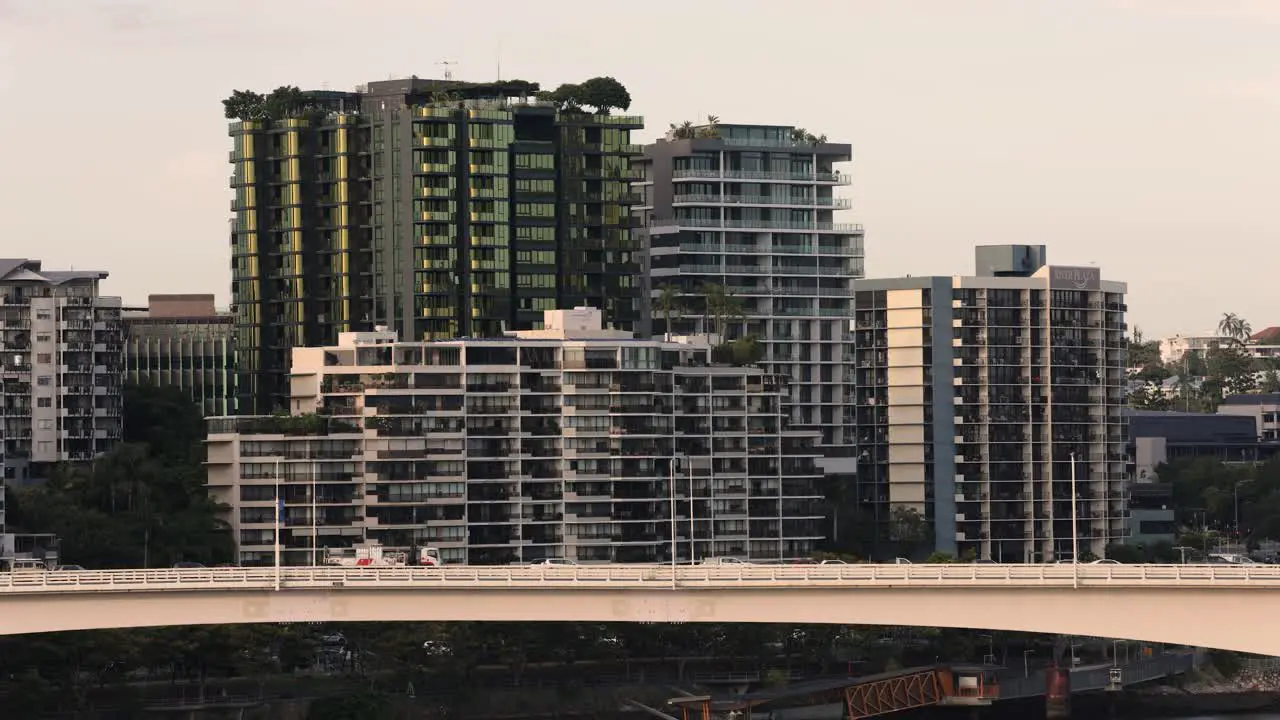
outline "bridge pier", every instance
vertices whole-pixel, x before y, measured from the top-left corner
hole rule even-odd
[[[1071,715],[1071,682],[1069,669],[1055,665],[1045,670],[1045,715],[1048,720],[1068,720]]]

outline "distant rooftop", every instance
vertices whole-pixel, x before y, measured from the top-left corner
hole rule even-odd
[[[0,258],[0,282],[21,282],[25,281],[59,285],[67,282],[78,281],[93,281],[105,279],[108,275],[106,271],[77,270],[61,271],[43,270],[41,261],[28,259],[14,258]]]
[[[1223,398],[1221,404],[1226,405],[1269,405],[1280,404],[1280,392],[1273,392],[1271,393],[1256,393],[1229,395]]]

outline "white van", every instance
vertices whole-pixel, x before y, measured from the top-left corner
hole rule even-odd
[[[45,564],[42,560],[30,559],[15,559],[10,562],[10,570],[13,572],[42,572],[48,570]]]

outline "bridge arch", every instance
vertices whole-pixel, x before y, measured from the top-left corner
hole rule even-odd
[[[690,589],[609,587],[604,585],[565,587],[386,588],[360,587],[260,589],[167,589],[122,591],[5,593],[0,621],[0,635],[95,629],[249,623],[410,621],[795,623],[940,627],[1093,636],[1204,647],[1280,656],[1280,629],[1268,620],[1280,596],[1269,588],[1173,587],[951,587],[887,586],[842,588],[756,587]]]

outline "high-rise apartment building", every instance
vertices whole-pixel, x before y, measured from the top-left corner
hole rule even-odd
[[[18,484],[44,478],[55,463],[90,460],[114,446],[121,438],[120,388],[122,359],[120,298],[99,296],[99,283],[108,273],[96,271],[55,271],[43,269],[39,260],[0,258],[0,416],[0,459],[6,484]]]
[[[270,563],[274,552],[277,497],[284,499],[283,553],[287,563],[305,564],[328,548],[372,538],[396,550],[438,546],[446,561],[482,564],[525,562],[563,556],[584,562],[656,562],[677,558],[724,556],[769,560],[807,557],[821,534],[821,511],[813,433],[788,429],[785,380],[756,368],[709,364],[710,346],[634,339],[629,331],[604,330],[598,309],[548,312],[545,327],[498,339],[398,343],[393,332],[344,333],[336,346],[295,349],[292,380],[293,416],[210,418],[208,441],[209,488],[228,509],[243,563]]]
[[[177,388],[186,391],[207,417],[236,413],[236,374],[234,344],[234,319],[230,313],[216,311],[213,294],[183,294],[179,295],[151,295],[146,309],[126,308],[124,312],[124,382]]]
[[[793,418],[799,426],[819,430],[823,454],[835,456],[851,453],[854,445],[852,416],[846,405],[850,387],[851,331],[853,280],[864,276],[862,226],[835,221],[835,212],[849,208],[849,199],[836,197],[833,191],[851,180],[834,166],[851,158],[850,145],[829,142],[792,127],[718,124],[688,129],[683,139],[661,140],[645,148],[643,181],[637,187],[645,196],[636,210],[647,230],[647,274],[652,302],[649,326],[657,333],[704,331],[709,328],[728,339],[752,336],[761,343],[761,365],[791,379]],[[661,306],[674,295],[679,307]]]
[[[290,348],[334,344],[339,333],[389,326],[409,340],[499,336],[503,331],[537,327],[545,310],[582,305],[602,307],[607,325],[629,330],[640,320],[640,273],[630,226],[632,160],[641,150],[630,142],[630,132],[643,126],[640,117],[584,112],[533,100],[536,85],[520,81],[477,83],[415,78],[371,83],[356,93],[303,92],[284,115],[270,120],[271,97],[263,118],[233,121],[233,289],[242,412],[268,412],[287,404]]]
[[[1009,562],[1039,562],[1072,557],[1073,517],[1078,525],[1079,550],[1101,557],[1107,545],[1122,541],[1126,534],[1125,284],[1102,279],[1099,268],[1046,265],[1044,246],[979,246],[974,277],[913,277],[859,281],[856,286],[856,406],[859,455],[857,495],[884,536],[896,509],[915,510],[930,523],[938,550]],[[1073,510],[1073,458],[1076,479]]]

